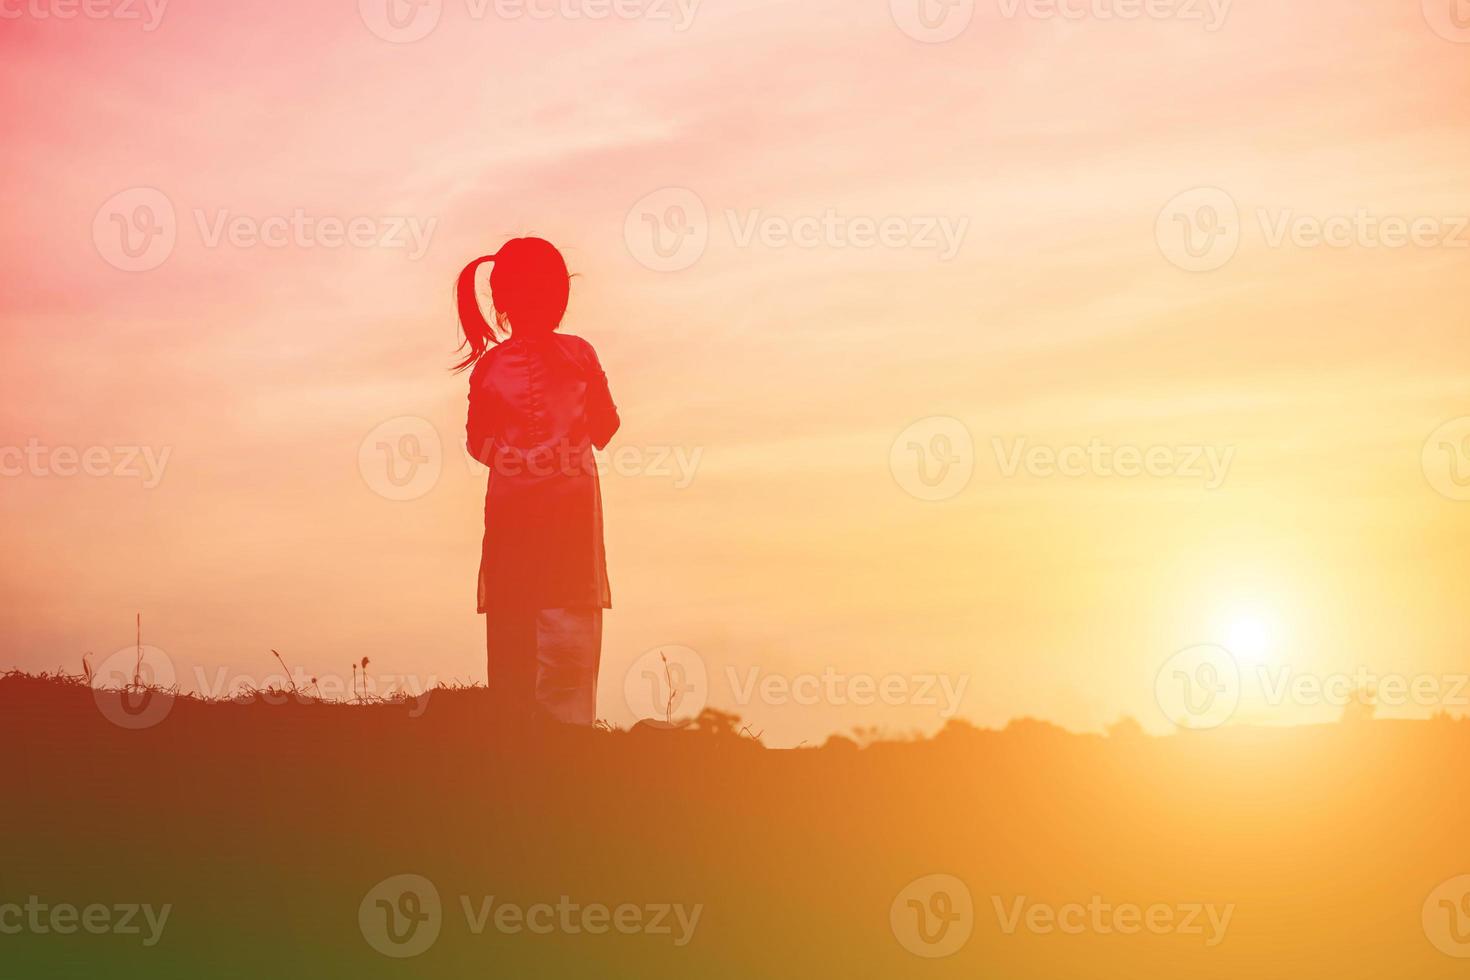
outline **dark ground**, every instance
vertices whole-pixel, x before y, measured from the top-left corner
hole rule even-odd
[[[1427,898],[1445,881],[1470,872],[1470,722],[1371,722],[1293,729],[1233,729],[1167,738],[1077,736],[1034,721],[992,733],[955,723],[931,741],[767,751],[727,718],[706,715],[699,730],[546,734],[519,751],[491,737],[484,691],[437,691],[423,704],[233,704],[178,698],[160,723],[135,731],[114,724],[118,692],[97,695],[81,682],[12,675],[0,679],[1,786],[0,901],[23,907],[0,918],[0,977],[596,977],[1335,978],[1427,978],[1470,976],[1470,932],[1437,947],[1423,918]],[[1184,930],[1161,934],[1004,928],[1000,911],[1025,902],[1234,907],[1221,942]],[[635,906],[650,924],[659,906],[699,907],[699,920],[682,933],[672,911],[655,931],[588,933],[577,916],[545,933],[471,923],[487,897],[515,905]],[[973,898],[972,935],[953,955],[935,960],[912,953],[917,913],[895,900],[910,882],[934,873],[960,878]],[[388,915],[368,892],[401,873],[427,878],[441,899],[437,938],[412,959],[381,955]],[[44,905],[172,906],[155,945],[140,913],[140,934],[64,934],[16,925],[32,895]],[[395,915],[414,911],[391,886],[393,898]]]

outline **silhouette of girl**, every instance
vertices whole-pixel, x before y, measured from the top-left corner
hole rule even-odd
[[[472,455],[489,467],[477,609],[486,616],[488,679],[498,708],[521,719],[540,709],[562,722],[589,725],[594,721],[603,609],[612,606],[604,552],[600,487],[592,450],[605,447],[621,423],[596,353],[586,340],[556,332],[568,304],[569,274],[562,256],[552,244],[536,237],[508,240],[497,253],[473,260],[458,277],[457,302],[468,353],[457,369],[471,368],[466,442]],[[477,299],[476,272],[483,263],[493,262],[490,280],[495,326],[485,319]]]

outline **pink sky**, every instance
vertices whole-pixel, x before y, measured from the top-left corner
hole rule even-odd
[[[1470,414],[1470,353],[1463,299],[1470,230],[1453,237],[1453,218],[1466,215],[1470,47],[1436,32],[1418,2],[1234,2],[1218,31],[1187,20],[1065,19],[981,1],[967,29],[948,43],[926,44],[900,30],[888,3],[703,2],[684,31],[662,19],[475,18],[471,4],[444,0],[437,29],[411,44],[376,37],[356,5],[168,4],[157,21],[40,17],[30,2],[0,24],[6,218],[0,225],[1,445],[168,451],[161,480],[23,473],[0,480],[6,661],[27,669],[75,668],[131,643],[134,612],[182,677],[266,678],[273,647],[310,674],[339,674],[364,654],[385,674],[483,679],[482,631],[473,604],[483,480],[460,453],[465,381],[446,372],[456,340],[449,287],[462,263],[521,233],[557,241],[577,274],[566,328],[597,345],[626,422],[613,448],[699,460],[689,479],[645,472],[604,476],[612,586],[600,709],[626,725],[623,677],[643,652],[670,644],[697,650],[709,673],[708,703],[738,711],[780,745],[858,725],[932,729],[944,720],[933,705],[741,702],[731,682],[752,676],[943,677],[966,690],[958,714],[989,725],[1030,713],[1086,730],[1130,713],[1159,728],[1154,673],[1173,651],[1258,626],[1271,665],[1320,674],[1360,669],[1441,677],[1465,667],[1463,572],[1470,504],[1437,491],[1422,450],[1439,425]],[[1198,446],[1232,454],[1225,478],[1006,475],[1000,446]],[[890,468],[890,448],[913,422],[957,418],[972,438],[974,477],[948,500],[917,500]],[[1155,221],[1176,194],[1222,188],[1240,209],[1241,243],[1233,259],[1205,273],[1177,267]],[[423,418],[445,445],[438,481],[413,501],[385,500],[359,466],[360,445],[380,423]],[[131,273],[112,265],[93,228],[106,201],[132,188],[156,188],[174,209],[177,241],[160,265]],[[666,187],[692,190],[706,210],[708,246],[688,267],[657,272],[627,230],[635,204]],[[367,219],[378,240],[401,220],[422,232],[421,248],[209,243],[222,215],[252,225],[299,212],[315,221]],[[1345,248],[1270,240],[1275,222],[1358,214],[1438,222],[1437,243],[1389,249],[1359,235]],[[740,236],[752,220],[780,227],[830,214],[840,223],[896,219],[913,240],[864,248],[830,238],[813,249]],[[1292,721],[1331,716],[1322,706],[1245,704],[1242,720]],[[951,256],[921,234],[930,225],[964,230]]]

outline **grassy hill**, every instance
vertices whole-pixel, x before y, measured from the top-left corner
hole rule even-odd
[[[437,690],[417,701],[331,705],[282,693],[228,703],[94,690],[77,679],[13,674],[0,679],[4,831],[0,846],[0,974],[21,977],[959,977],[1424,978],[1465,976],[1470,964],[1470,902],[1454,879],[1470,872],[1470,723],[1369,722],[1294,729],[1230,729],[1164,738],[1079,736],[1033,721],[990,732],[955,723],[928,741],[767,751],[731,718],[708,713],[693,730],[507,732],[493,722],[483,689]]]

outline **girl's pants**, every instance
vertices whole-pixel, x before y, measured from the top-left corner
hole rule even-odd
[[[499,708],[510,715],[528,716],[537,705],[551,717],[569,724],[590,725],[595,721],[597,677],[600,663],[602,609],[590,607],[529,610],[493,609],[486,615],[487,637],[487,668],[490,688]]]

